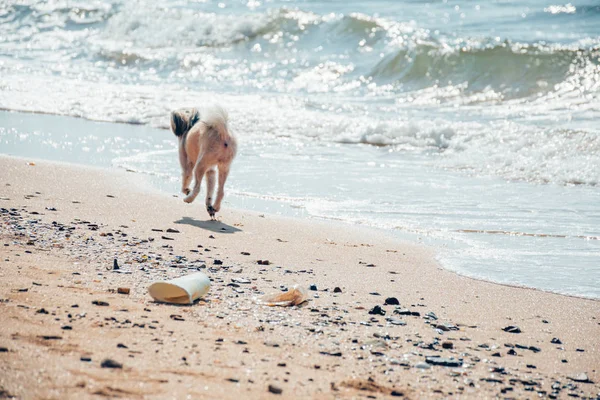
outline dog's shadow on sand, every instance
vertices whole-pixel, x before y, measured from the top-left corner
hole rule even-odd
[[[217,233],[226,234],[232,234],[237,232],[241,232],[241,229],[226,224],[219,221],[211,220],[207,220],[203,221],[194,219],[189,217],[183,217],[179,220],[173,222],[176,224],[185,224],[189,225]]]

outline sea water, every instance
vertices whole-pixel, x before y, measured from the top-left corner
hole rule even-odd
[[[230,111],[231,129],[239,136],[240,148],[228,185],[228,201],[233,206],[306,217],[332,219],[380,228],[436,246],[442,266],[469,276],[576,295],[600,298],[600,5],[594,1],[408,1],[154,1],[38,1],[0,2],[0,109],[69,116],[110,123],[3,112],[0,116],[0,149],[2,153],[123,168],[149,175],[167,192],[177,192],[180,175],[174,138],[167,130],[172,108],[220,102]],[[194,212],[204,214],[200,201]]]

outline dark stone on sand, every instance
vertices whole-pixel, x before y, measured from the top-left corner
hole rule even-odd
[[[168,233],[181,233],[178,230],[170,228],[169,228],[165,231]]]
[[[39,309],[36,312],[36,313],[41,314],[49,314],[49,312],[43,308]]]
[[[282,394],[283,390],[279,387],[272,384],[269,384],[268,389],[269,392],[275,394]]]
[[[493,357],[501,357],[501,353],[497,352],[490,355]]]
[[[317,291],[318,289],[317,290],[317,285],[315,284],[311,284],[309,287],[310,290],[313,291]]]
[[[338,351],[339,352],[333,352],[321,351],[320,354],[325,355],[337,357],[341,357],[342,355],[342,353]]]
[[[122,369],[123,367],[124,366],[120,363],[111,359],[104,359],[101,364],[102,369],[103,368]]]
[[[241,252],[242,255],[248,256],[251,254],[248,252]]]
[[[233,378],[227,378],[226,380],[233,383],[238,383],[239,381],[239,379]]]
[[[92,301],[93,306],[94,305],[101,306],[109,306],[109,303],[104,301],[94,300],[96,301]]]
[[[38,337],[45,340],[62,340],[62,338],[61,336],[51,335],[43,335],[41,336]]]
[[[456,359],[452,357],[448,358],[440,357],[426,357],[426,363],[429,364],[438,366],[453,367],[459,367],[463,364],[461,360]]]
[[[501,379],[495,378],[488,377],[490,378],[481,378],[480,380],[485,382],[492,383],[501,383],[505,382]]]
[[[390,317],[389,317],[385,319],[387,320],[386,321],[393,325],[404,326],[406,325],[406,322],[402,320]]]
[[[429,312],[423,317],[426,319],[434,320],[438,320],[438,319],[437,315],[433,312]]]
[[[66,330],[72,330],[72,327],[68,325],[64,325],[66,326],[62,326],[61,329]]]
[[[420,313],[418,312],[411,311],[407,309],[396,309],[395,311],[394,309],[394,314],[403,315],[417,316],[418,318],[420,315]]]
[[[390,394],[393,397],[403,397],[404,395],[404,393],[396,390],[392,390]]]
[[[541,352],[541,349],[537,347],[533,346],[529,346],[529,348],[527,348],[535,353]]]
[[[576,352],[585,352],[585,350],[580,348],[578,348],[577,347]]]
[[[171,317],[170,318],[176,321],[185,321],[185,320],[181,315],[173,314],[169,316]]]
[[[161,236],[161,239],[166,240],[174,240],[174,238],[172,238],[165,236]]]
[[[509,333],[521,333],[521,331],[519,327],[517,326],[508,326],[502,329],[502,330]]]
[[[0,347],[0,353],[8,352],[8,348],[6,347]]]
[[[514,349],[510,349],[507,353],[509,355],[517,355],[517,353]]]
[[[115,258],[113,262],[113,270],[119,270],[120,267],[119,267],[117,259]]]
[[[214,265],[222,265],[223,263],[223,261],[218,259],[214,259],[213,262]]]
[[[385,303],[387,305],[400,305],[400,303],[398,299],[394,297],[388,297],[390,298],[386,298]]]
[[[342,291],[340,287],[335,287],[333,291],[333,293],[342,293]]]
[[[449,341],[444,341],[446,342],[442,342],[442,348],[447,349],[452,349],[453,347],[453,343]]]
[[[368,314],[373,315],[382,315],[382,316],[386,314],[386,311],[384,310],[379,306],[376,306],[368,312],[370,313]]]
[[[551,341],[552,344],[562,344],[562,341],[558,338],[553,338]]]
[[[129,347],[121,343],[118,343],[117,346],[117,348],[122,348],[126,349]]]
[[[82,356],[81,358],[80,356],[80,361],[87,362],[91,362],[92,360],[92,358],[87,356]]]
[[[532,369],[536,369],[537,367],[535,365],[531,364],[527,364],[526,367]]]
[[[262,265],[269,265],[272,263],[268,260],[257,260],[257,264]]]

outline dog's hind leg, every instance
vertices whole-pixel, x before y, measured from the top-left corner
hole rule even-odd
[[[206,209],[212,219],[215,215],[215,211],[212,205],[213,198],[216,181],[216,172],[214,168],[210,168],[206,173],[207,188],[206,201]]]
[[[179,148],[179,158],[182,171],[182,186],[181,191],[187,196],[190,192],[189,187],[194,165],[188,158],[185,149],[185,139],[180,139]]]
[[[193,190],[184,198],[184,202],[189,203],[193,202],[200,192],[202,180],[209,166],[203,158],[204,157],[200,156],[199,157],[194,169],[194,176],[195,180]]]
[[[219,164],[218,171],[219,169],[219,184],[217,196],[216,200],[214,204],[213,209],[215,213],[219,211],[221,207],[221,203],[223,199],[224,195],[224,189],[225,185],[229,172],[230,167],[229,164]]]

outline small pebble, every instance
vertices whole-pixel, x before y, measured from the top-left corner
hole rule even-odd
[[[588,376],[584,373],[578,373],[580,374],[568,376],[568,379],[572,380],[576,382],[585,383],[592,383]]]
[[[508,326],[502,329],[502,330],[509,333],[521,333],[521,331],[519,327],[517,326]]]
[[[424,362],[420,362],[416,364],[415,363],[414,367],[420,369],[430,369],[431,367],[432,366]]]
[[[400,303],[398,299],[394,297],[388,297],[390,298],[386,298],[385,303],[387,305],[400,305]]]
[[[122,369],[123,367],[124,366],[120,363],[111,359],[106,359],[102,361],[101,366],[103,368]]]
[[[385,315],[386,313],[387,312],[380,307],[381,306],[376,306],[368,312],[370,313],[368,314],[373,315]]]
[[[272,384],[269,384],[268,389],[269,392],[275,394],[282,394],[283,390],[279,387]]]

